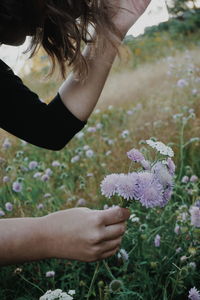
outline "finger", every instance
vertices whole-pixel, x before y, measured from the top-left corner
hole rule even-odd
[[[118,207],[114,207],[106,210],[100,211],[102,219],[102,223],[105,225],[110,225],[114,224],[119,223],[126,220],[130,217],[130,213],[129,209],[125,208]]]
[[[118,246],[119,248],[122,241],[122,237],[118,237],[118,238],[112,240],[106,241],[103,242],[99,244],[99,246],[101,249],[101,253],[112,251],[112,250],[117,248]]]
[[[105,252],[101,254],[100,259],[104,259],[112,256],[116,254],[116,252],[120,251],[119,250],[119,247],[117,247],[113,249]]]
[[[122,236],[125,233],[126,229],[126,223],[124,222],[120,222],[122,223],[118,223],[113,225],[105,226],[104,235],[103,240],[106,241],[115,239]]]

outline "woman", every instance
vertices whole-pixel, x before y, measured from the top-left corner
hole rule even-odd
[[[54,71],[55,61],[59,64],[63,78],[65,74],[66,62],[74,69],[64,82],[55,97],[48,105],[40,101],[37,95],[28,89],[6,64],[0,61],[1,100],[0,109],[0,127],[14,135],[37,146],[52,150],[61,150],[74,135],[84,127],[98,100],[117,52],[117,48],[129,29],[141,15],[149,4],[150,0],[64,0],[1,0],[0,7],[0,44],[20,45],[28,35],[32,36],[30,49],[32,56],[41,44],[52,59]],[[114,255],[119,248],[125,228],[125,221],[129,218],[130,212],[126,209],[118,207],[104,211],[92,210],[85,208],[75,208],[57,212],[38,218],[1,219],[0,224],[0,261],[1,265],[49,258],[61,258],[74,259],[87,262],[102,259]],[[85,48],[81,53],[82,40],[87,44]],[[93,34],[90,29],[93,24]]]

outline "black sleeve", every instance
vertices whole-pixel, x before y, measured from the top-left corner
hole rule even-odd
[[[28,89],[23,83],[19,77],[15,75],[12,71],[4,62],[0,60],[0,127],[10,133],[36,146],[52,150],[61,150],[70,140],[75,134],[83,128],[86,123],[79,120],[69,111],[63,103],[59,95],[59,94],[48,104],[46,104],[39,99],[37,95]]]

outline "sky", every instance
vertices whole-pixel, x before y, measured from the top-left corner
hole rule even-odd
[[[165,2],[165,0],[152,0],[152,3],[151,3],[146,11],[143,15],[134,25],[128,32],[127,35],[130,35],[137,36],[143,33],[145,28],[149,26],[155,25],[168,20],[168,14]],[[14,69],[15,72],[18,72],[23,65],[25,61],[27,56],[21,54],[26,49],[27,43],[27,41],[25,44],[19,47],[4,46],[4,45],[0,47],[0,58],[4,60],[10,67]]]

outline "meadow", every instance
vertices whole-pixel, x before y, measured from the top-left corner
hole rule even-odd
[[[200,57],[200,31],[186,38],[174,39],[167,35],[139,38],[134,44],[129,41],[122,51],[122,61],[116,60],[96,108],[84,129],[74,137],[68,145],[60,151],[48,151],[29,144],[8,134],[2,130],[0,136],[0,212],[1,218],[20,217],[37,217],[59,210],[74,207],[86,206],[95,209],[103,209],[118,203],[118,199],[110,200],[101,194],[100,183],[108,173],[128,173],[130,161],[125,153],[135,147],[145,154],[148,147],[145,141],[149,139],[161,141],[172,148],[175,153],[176,174],[172,198],[164,208],[145,208],[135,201],[131,207],[132,217],[128,220],[127,229],[119,253],[105,261],[94,263],[87,263],[65,260],[48,260],[1,268],[0,277],[1,282],[0,300],[37,300],[48,290],[60,289],[64,291],[75,290],[74,299],[121,300],[181,300],[188,299],[188,292],[194,286],[200,290],[200,226],[191,224],[191,206],[200,207],[200,195],[199,191],[200,179]],[[54,79],[44,82],[39,79],[45,69],[45,59],[41,58],[44,64],[42,72],[40,68],[41,63],[40,59],[33,65],[32,74],[24,76],[25,83],[40,94],[42,98],[50,100],[60,83]],[[159,243],[154,239],[159,236]]]

